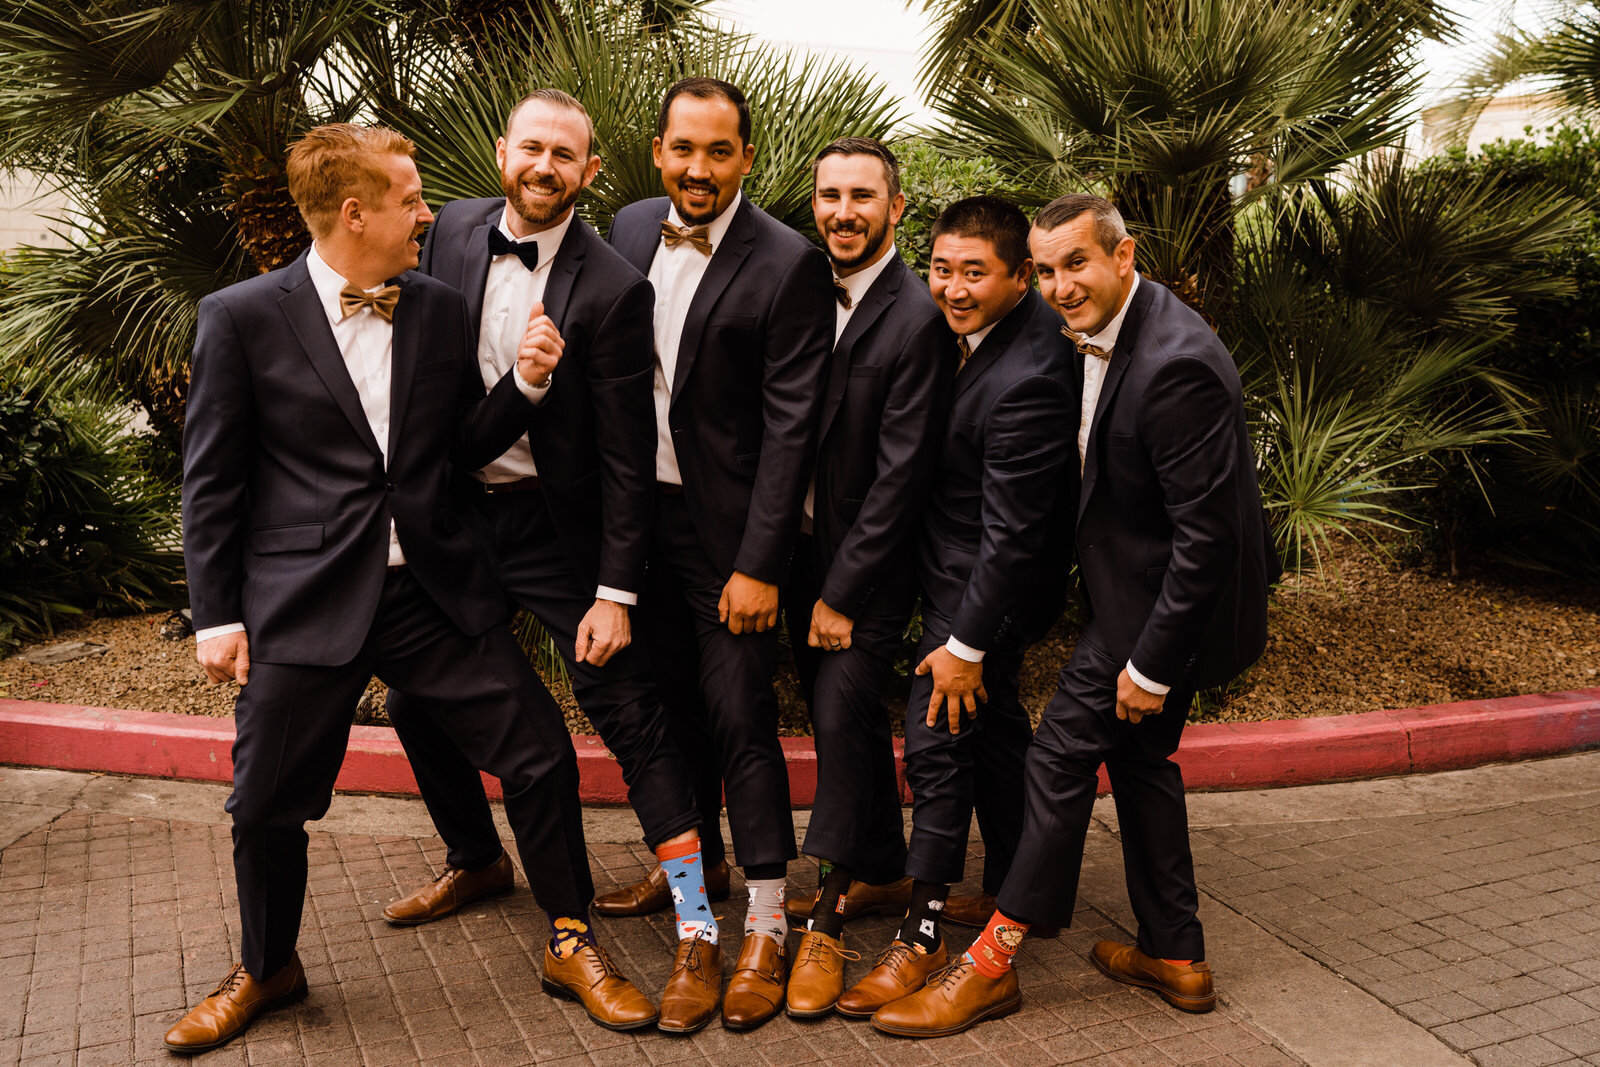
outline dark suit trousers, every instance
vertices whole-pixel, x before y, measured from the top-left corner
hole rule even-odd
[[[792,578],[784,591],[786,624],[802,690],[811,714],[817,760],[817,790],[803,847],[805,854],[847,867],[857,879],[878,885],[903,877],[906,855],[900,795],[889,715],[881,701],[910,612],[910,604],[880,605],[877,596],[853,623],[850,648],[839,651],[817,650],[807,644],[811,616],[820,588],[809,537],[800,538]]]
[[[594,602],[594,590],[581,587],[559,542],[543,492],[482,494],[466,518],[492,550],[500,582],[513,602],[536,617],[556,643],[569,671],[574,697],[620,765],[646,843],[653,847],[700,824],[688,765],[666,733],[664,715],[644,651],[634,642],[600,667],[573,661],[577,627]],[[450,865],[470,870],[492,863],[502,849],[476,768],[439,727],[432,702],[410,693],[392,693],[387,711],[412,763],[426,806],[447,846]]]
[[[733,845],[741,866],[785,862],[796,857],[787,770],[777,732],[778,710],[772,683],[779,652],[777,629],[734,636],[718,618],[719,599],[731,574],[723,573],[708,558],[682,495],[659,496],[651,560],[640,608],[647,646],[667,716],[668,731],[691,764],[702,821],[702,857],[707,865],[725,858],[717,817],[724,790]]]
[[[942,714],[935,728],[926,726],[927,706],[932,693],[932,675],[915,676],[908,701],[905,731],[906,778],[913,797],[913,828],[905,873],[919,880],[952,884],[963,880],[969,829],[975,811],[986,848],[982,885],[985,893],[996,894],[1006,878],[1021,832],[1023,760],[1031,734],[1030,721],[1018,698],[1022,651],[1005,646],[987,651],[983,664],[983,684],[988,697],[975,718],[963,718],[961,733],[952,735]],[[947,642],[951,623],[925,610],[916,663]]]
[[[1100,764],[1106,765],[1117,810],[1130,903],[1138,921],[1138,946],[1149,956],[1172,959],[1204,959],[1205,953],[1188,833],[1184,787],[1180,769],[1170,758],[1177,749],[1194,690],[1174,686],[1161,713],[1132,724],[1115,717],[1116,683],[1124,664],[1095,646],[1087,633],[1060,674],[1059,688],[1046,709],[1026,761],[1026,801],[1021,845],[998,900],[999,909],[1016,920],[1066,926],[1071,921]]]
[[[237,700],[233,791],[225,807],[233,816],[234,854],[245,967],[257,979],[267,979],[287,962],[296,944],[307,880],[307,821],[320,819],[328,809],[357,701],[374,673],[388,685],[437,701],[433,714],[440,729],[476,763],[502,780],[526,875],[540,906],[563,913],[581,913],[593,896],[577,793],[577,760],[559,710],[503,625],[473,639],[460,633],[405,569],[387,574],[375,620],[354,661],[334,668],[255,662]]]

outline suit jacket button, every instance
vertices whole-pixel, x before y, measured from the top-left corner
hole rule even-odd
[[[384,485],[386,492],[394,492],[395,488],[394,484],[389,481],[385,481]]]

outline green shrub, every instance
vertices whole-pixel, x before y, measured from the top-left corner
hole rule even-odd
[[[900,165],[902,189],[906,198],[906,209],[896,234],[897,246],[908,264],[925,278],[928,272],[931,250],[931,230],[939,215],[952,203],[965,197],[984,194],[1004,194],[1002,177],[994,162],[985,156],[953,158],[943,154],[925,139],[913,138],[894,147]]]

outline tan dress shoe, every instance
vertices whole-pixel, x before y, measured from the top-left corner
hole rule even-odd
[[[987,926],[997,907],[997,898],[987,894],[952,896],[947,899],[941,916],[942,920],[966,927],[981,929]],[[1029,927],[1028,938],[1056,938],[1060,932],[1060,927],[1044,924],[1034,924]]]
[[[603,949],[586,944],[566,959],[558,958],[547,942],[543,966],[542,987],[550,995],[579,1002],[594,1023],[614,1031],[628,1031],[647,1026],[657,1020],[657,1010],[635,986],[618,972]]]
[[[959,1033],[986,1019],[1002,1017],[1018,1010],[1022,1001],[1015,971],[1008,968],[1002,978],[992,979],[982,974],[962,956],[955,961],[932,975],[922,990],[881,1007],[872,1017],[872,1025],[882,1032],[905,1037],[939,1037]]]
[[[877,885],[851,880],[841,915],[844,922],[848,923],[860,917],[884,914],[891,915],[903,915],[909,904],[913,879],[908,877],[883,885]],[[810,919],[812,909],[821,890],[808,893],[802,892],[786,893],[785,916],[792,923],[804,924]]]
[[[1174,965],[1148,956],[1134,946],[1110,941],[1100,941],[1094,947],[1089,958],[1096,968],[1114,980],[1153,990],[1172,1006],[1191,1013],[1204,1013],[1213,1010],[1215,1003],[1213,980],[1208,964],[1202,960],[1185,966]]]
[[[679,940],[673,970],[662,993],[660,1016],[656,1027],[663,1032],[684,1035],[695,1033],[707,1026],[717,1013],[721,992],[722,957],[720,947],[700,936]]]
[[[788,963],[785,945],[766,934],[750,934],[744,938],[735,971],[729,981],[722,1007],[724,1028],[737,1031],[754,1029],[774,1017],[784,1005]]]
[[[609,917],[626,917],[647,915],[670,907],[672,903],[671,894],[664,871],[658,863],[645,879],[597,897],[592,906],[593,913]],[[704,870],[707,894],[712,902],[725,901],[729,895],[730,870],[726,861],[707,866]]]
[[[246,972],[242,963],[236,965],[215,991],[189,1012],[165,1034],[164,1046],[172,1052],[197,1053],[222,1046],[241,1034],[262,1013],[303,999],[308,994],[305,974],[297,954],[293,954],[288,964],[264,982],[259,982]]]
[[[859,982],[841,996],[836,1005],[839,1014],[854,1018],[869,1018],[880,1008],[923,988],[929,976],[948,964],[948,952],[942,941],[934,952],[925,954],[912,945],[896,939],[880,956],[874,968]]]
[[[447,916],[472,901],[505,893],[511,890],[514,884],[514,869],[508,855],[503,850],[500,857],[488,867],[472,872],[448,866],[434,881],[405,897],[386,906],[382,912],[383,918],[392,925],[402,926],[419,925]]]
[[[789,977],[786,991],[787,1013],[790,1017],[804,1019],[821,1017],[831,1013],[843,992],[846,960],[859,960],[859,954],[844,948],[841,940],[819,933],[807,931],[801,939]]]

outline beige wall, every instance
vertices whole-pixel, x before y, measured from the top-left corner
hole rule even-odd
[[[1526,127],[1533,126],[1535,140],[1544,141],[1542,130],[1558,121],[1554,113],[1555,100],[1547,94],[1507,93],[1493,99],[1483,110],[1468,136],[1467,147],[1470,152],[1498,139],[1514,140],[1527,138]],[[1448,118],[1444,107],[1436,106],[1422,110],[1422,154],[1430,155],[1442,152],[1451,145],[1448,135]]]
[[[0,252],[25,244],[55,246],[63,243],[49,231],[56,225],[47,218],[65,213],[65,200],[60,194],[42,189],[32,175],[19,173],[9,176],[0,174]]]

